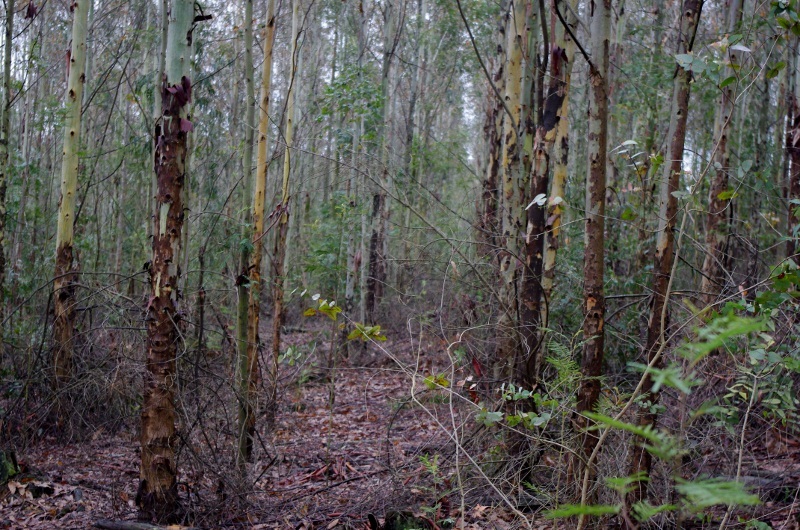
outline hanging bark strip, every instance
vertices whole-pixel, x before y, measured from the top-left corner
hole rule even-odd
[[[582,379],[578,394],[577,413],[575,419],[576,428],[583,433],[582,454],[587,458],[591,455],[598,439],[596,433],[586,430],[590,424],[582,413],[594,410],[600,395],[604,348],[604,331],[605,301],[603,284],[604,278],[604,232],[608,111],[607,88],[611,11],[611,0],[598,0],[593,3],[594,10],[591,14],[592,56],[593,61],[590,65],[588,129],[588,171],[586,185],[586,206],[584,264],[584,285],[583,292],[584,314],[583,335],[584,343],[581,367]]]
[[[653,297],[648,324],[646,351],[649,364],[663,351],[668,323],[667,297],[674,261],[674,231],[678,210],[678,199],[673,195],[680,187],[690,95],[691,74],[678,64],[674,78],[669,130],[669,148],[667,162],[664,167],[659,196],[659,210],[657,238],[654,261],[652,292]],[[703,4],[702,0],[684,0],[679,33],[678,53],[691,53]],[[649,477],[652,467],[652,455],[644,449],[645,440],[635,437],[632,444],[629,476],[635,476],[641,473]],[[638,425],[655,427],[658,417],[651,407],[642,406],[637,413]],[[627,508],[646,497],[646,481],[635,482],[635,487],[628,495]],[[643,393],[652,405],[656,405],[659,395],[653,392],[653,381],[648,373],[643,386]],[[662,363],[657,363],[654,367],[659,368]]]
[[[701,293],[706,306],[715,304],[726,282],[725,277],[728,259],[725,251],[730,231],[728,220],[731,198],[727,195],[731,162],[731,150],[729,142],[734,115],[738,81],[722,87],[715,118],[714,139],[715,144],[714,161],[716,172],[709,191],[708,208],[706,219],[705,255],[702,270]],[[726,13],[728,35],[733,34],[740,25],[742,17],[742,0],[728,0]],[[741,56],[735,49],[729,48],[728,52],[732,66],[724,69],[721,79],[737,74]]]
[[[160,88],[162,105],[160,118],[155,125],[155,169],[157,184],[153,237],[153,256],[149,268],[151,293],[147,306],[147,368],[142,409],[140,482],[136,500],[142,518],[159,522],[173,522],[180,519],[182,511],[179,501],[177,487],[176,448],[178,441],[175,431],[176,414],[174,401],[176,388],[180,314],[178,309],[180,269],[179,262],[184,221],[184,191],[188,139],[193,126],[188,111],[192,87],[189,78],[193,24],[208,17],[194,17],[194,0],[174,0],[169,18],[165,75]]]
[[[60,388],[72,375],[73,340],[75,313],[75,278],[73,248],[75,208],[79,162],[83,90],[85,85],[86,39],[88,26],[89,0],[76,0],[71,7],[73,14],[72,41],[68,65],[68,85],[65,101],[66,119],[65,123],[61,186],[61,196],[57,229],[56,258],[54,280],[54,327],[53,360],[56,388]]]

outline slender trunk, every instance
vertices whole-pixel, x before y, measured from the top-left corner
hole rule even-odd
[[[369,275],[367,280],[366,311],[368,320],[375,321],[375,308],[382,297],[387,275],[385,249],[386,227],[388,223],[389,211],[389,206],[387,202],[387,192],[390,188],[391,180],[388,155],[390,147],[391,106],[390,101],[390,95],[392,66],[396,36],[395,31],[396,17],[394,11],[395,7],[391,2],[387,2],[386,7],[381,93],[381,98],[383,105],[381,156],[381,180],[373,196],[372,215],[372,224],[369,248]]]
[[[542,277],[542,313],[541,322],[546,326],[548,325],[550,306],[555,279],[555,271],[561,226],[562,210],[561,204],[564,200],[568,166],[569,144],[569,94],[572,68],[575,52],[575,42],[565,30],[559,20],[556,24],[556,44],[551,51],[552,73],[559,86],[556,97],[561,98],[561,105],[558,111],[551,158],[553,167],[552,182],[547,206],[546,225],[546,241]],[[559,11],[574,35],[577,30],[577,20],[575,16],[576,0],[554,0],[553,7]],[[560,59],[555,57],[557,50],[561,51]]]
[[[266,27],[264,45],[264,62],[262,76],[259,111],[257,155],[257,170],[253,201],[252,224],[253,249],[250,257],[249,274],[249,282],[250,290],[248,304],[246,385],[243,377],[240,391],[242,400],[246,407],[243,425],[245,444],[252,446],[252,441],[255,430],[255,418],[258,408],[255,399],[259,379],[258,364],[258,354],[260,343],[259,333],[261,276],[263,249],[265,201],[267,189],[269,109],[271,85],[273,48],[275,29],[275,0],[269,0],[266,17]],[[277,383],[277,356],[270,359],[269,372],[270,388],[275,388]],[[242,453],[242,443],[240,439],[240,453]]]
[[[293,0],[292,8],[291,58],[289,82],[285,115],[286,119],[284,136],[285,146],[282,184],[281,189],[281,201],[278,207],[278,232],[275,242],[273,268],[273,287],[274,307],[273,311],[272,362],[277,362],[280,352],[281,329],[284,318],[284,262],[286,251],[289,218],[290,180],[292,158],[294,115],[294,99],[297,67],[300,0]],[[277,381],[271,382],[273,386],[269,389],[268,405],[272,414],[276,405],[277,393]]]
[[[656,247],[654,257],[652,292],[653,298],[649,316],[646,349],[649,364],[662,352],[665,343],[668,324],[667,296],[674,262],[674,230],[678,209],[678,200],[674,193],[679,190],[683,165],[683,159],[690,95],[691,74],[678,64],[673,82],[673,93],[670,114],[668,155],[664,166],[659,195],[659,211]],[[681,54],[691,53],[702,8],[702,0],[684,0],[680,24],[679,39],[676,53]],[[645,440],[635,437],[631,450],[630,477],[640,473],[649,476],[652,466],[652,455],[644,448]],[[637,417],[638,425],[656,427],[657,416],[652,407],[640,407]],[[627,507],[646,498],[646,481],[638,481],[628,497]],[[659,395],[653,392],[653,380],[646,374],[642,394],[655,406]]]
[[[175,428],[176,415],[175,402],[180,315],[178,308],[180,271],[178,264],[181,248],[184,219],[184,190],[189,134],[193,127],[187,110],[191,97],[191,59],[194,0],[173,0],[169,17],[165,71],[164,79],[158,88],[161,92],[162,108],[160,119],[155,123],[154,136],[156,142],[155,169],[157,180],[156,212],[153,230],[153,257],[149,268],[151,292],[147,307],[147,367],[142,408],[140,485],[136,500],[142,518],[164,522],[179,520],[181,512],[177,488],[176,448],[178,441]]]
[[[236,279],[237,301],[237,375],[239,430],[236,457],[237,468],[244,475],[245,463],[251,460],[255,425],[255,417],[251,402],[250,387],[251,370],[252,364],[248,354],[249,275],[250,255],[248,245],[241,245],[239,260],[240,272]],[[252,165],[255,104],[253,54],[253,0],[244,0],[245,11],[244,18],[244,69],[246,100],[245,110],[244,143],[242,154],[242,164],[243,210],[251,199],[252,182]],[[246,237],[247,223],[242,222],[243,235],[242,240]]]
[[[792,203],[791,200],[800,200],[800,143],[796,140],[800,135],[800,39],[793,37],[792,42],[793,46],[791,63],[795,68],[787,72],[789,79],[789,87],[787,91],[787,118],[785,144],[787,150],[785,165],[788,166],[784,171],[788,179],[785,183],[785,194],[788,205],[787,232],[790,236],[787,241],[786,250],[786,255],[800,265],[800,257],[798,253],[796,230],[800,224],[800,204]]]
[[[501,279],[500,292],[501,313],[498,325],[499,339],[496,369],[498,378],[505,379],[513,373],[514,355],[519,346],[518,331],[519,314],[517,304],[518,281],[521,275],[521,236],[523,232],[524,200],[525,193],[521,172],[522,168],[520,152],[522,148],[520,133],[524,128],[522,121],[522,102],[521,91],[523,83],[522,58],[522,44],[526,41],[524,33],[525,28],[526,2],[522,0],[513,0],[506,27],[507,36],[506,59],[505,106],[511,114],[504,118],[502,156],[502,204],[501,237],[499,243],[501,249],[499,270]]]
[[[72,5],[73,16],[72,43],[70,54],[68,84],[65,100],[66,117],[65,122],[61,185],[61,197],[58,218],[54,283],[54,329],[53,362],[55,373],[56,386],[59,387],[72,376],[73,334],[75,314],[75,272],[73,268],[73,248],[75,205],[79,160],[83,90],[85,85],[86,43],[88,21],[89,1],[83,0],[76,0]]]
[[[583,307],[584,311],[583,335],[584,341],[581,369],[583,378],[578,393],[576,427],[583,432],[582,447],[583,456],[588,458],[597,443],[596,431],[585,431],[589,424],[583,412],[593,411],[598,401],[601,387],[600,380],[603,365],[605,301],[603,285],[604,277],[604,233],[608,110],[607,91],[611,9],[611,0],[597,0],[591,15],[591,40],[592,62],[590,66],[588,128],[588,163],[586,189]]]
[[[6,214],[6,194],[10,167],[9,160],[10,143],[9,139],[10,135],[11,89],[11,57],[13,33],[14,11],[14,0],[6,0],[6,13],[3,80],[3,95],[2,116],[0,120],[0,324],[0,368],[4,359],[4,324],[5,310],[6,244],[5,240],[6,230],[5,224]],[[21,203],[20,208],[25,207]]]
[[[729,230],[727,219],[729,214],[730,198],[725,194],[728,186],[731,159],[729,141],[732,126],[738,82],[734,82],[721,89],[715,121],[714,141],[716,150],[714,154],[714,165],[716,172],[709,191],[708,210],[706,221],[705,254],[702,271],[701,291],[704,303],[709,306],[715,304],[726,282],[725,277],[727,260],[725,251]],[[727,30],[729,35],[735,32],[741,21],[743,0],[728,0],[726,15],[728,23]],[[740,62],[740,53],[730,47],[728,51],[732,66],[724,69],[721,79],[738,74],[738,66]]]

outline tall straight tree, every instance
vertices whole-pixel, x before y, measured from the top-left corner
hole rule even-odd
[[[238,298],[237,317],[237,328],[239,431],[239,437],[236,461],[239,469],[244,471],[244,463],[250,459],[252,451],[252,435],[255,422],[249,397],[251,362],[248,354],[249,348],[248,344],[249,282],[249,273],[250,259],[248,245],[242,245],[240,252],[240,264],[241,270],[236,281]],[[253,151],[255,102],[253,55],[253,0],[244,0],[245,12],[244,16],[245,78],[246,96],[244,144],[242,162],[244,190],[243,201],[249,201],[252,187],[252,159]]]
[[[800,200],[800,142],[795,140],[800,137],[800,38],[793,37],[791,41],[790,63],[794,68],[787,72],[788,79],[786,97],[788,103],[786,111],[786,120],[787,124],[785,136],[786,160],[784,164],[784,171],[788,180],[785,184],[785,193],[788,200]],[[797,254],[798,250],[797,239],[794,232],[800,222],[799,208],[797,204],[788,203],[787,232],[790,236],[787,241],[786,252],[787,257],[800,264],[800,255]]]
[[[546,237],[542,278],[542,293],[543,299],[541,320],[544,325],[548,324],[550,302],[555,280],[556,257],[559,246],[562,210],[561,203],[565,194],[567,175],[569,148],[569,94],[576,44],[572,37],[577,32],[577,20],[575,13],[577,0],[554,0],[552,15],[557,18],[561,15],[572,33],[567,32],[560,22],[556,24],[556,38],[555,45],[551,53],[556,54],[560,49],[560,58],[551,57],[552,76],[558,79],[556,97],[561,98],[561,107],[558,112],[557,121],[550,160],[553,167],[552,181],[546,219]],[[556,68],[556,64],[560,64],[560,68]]]
[[[269,110],[272,70],[273,47],[275,31],[275,0],[269,0],[267,9],[264,48],[264,61],[260,97],[257,154],[257,171],[253,199],[252,222],[253,247],[249,267],[249,294],[248,307],[246,372],[241,379],[240,396],[246,408],[240,435],[239,455],[248,457],[252,447],[252,441],[255,430],[255,419],[257,407],[254,401],[258,380],[258,363],[261,275],[263,251],[265,201],[266,197],[268,168],[267,149],[268,144]],[[277,380],[277,357],[271,359],[269,368],[270,388],[274,388]]]
[[[177,488],[177,470],[175,452],[177,441],[175,430],[175,396],[180,314],[178,310],[179,261],[184,221],[184,186],[187,176],[188,139],[193,126],[188,113],[192,84],[190,79],[194,0],[173,0],[169,13],[165,73],[160,87],[162,107],[160,119],[155,123],[154,138],[156,143],[155,168],[157,183],[152,249],[153,253],[149,269],[151,292],[147,307],[147,371],[145,378],[142,410],[140,484],[136,499],[142,518],[163,522],[173,521],[179,518],[181,511]]]
[[[522,182],[520,153],[522,146],[520,131],[524,129],[522,122],[522,89],[523,81],[522,58],[522,44],[527,41],[525,37],[526,2],[522,0],[513,0],[507,17],[506,32],[507,38],[505,72],[505,108],[508,113],[503,122],[501,163],[502,197],[500,276],[501,282],[499,293],[501,312],[498,328],[501,335],[498,341],[497,367],[507,372],[498,376],[510,376],[513,369],[514,356],[519,344],[517,328],[519,322],[517,306],[517,289],[521,268],[519,258],[521,254],[520,236],[523,231],[523,211],[524,189]]]
[[[6,195],[10,166],[9,162],[10,138],[10,116],[12,99],[11,94],[11,70],[12,48],[14,13],[14,0],[6,0],[6,13],[3,82],[3,98],[2,115],[0,119],[0,323],[4,323],[5,311],[5,290],[6,260],[5,243]],[[4,326],[0,326],[0,364],[4,358],[3,331]]]
[[[373,321],[375,308],[382,295],[386,278],[387,257],[384,252],[387,227],[390,210],[387,200],[387,193],[391,187],[389,163],[389,151],[391,144],[391,102],[390,85],[392,77],[392,66],[395,47],[397,43],[395,6],[392,1],[387,1],[385,7],[385,28],[384,33],[381,94],[383,105],[381,156],[381,180],[373,197],[372,224],[369,248],[369,275],[367,280],[366,309],[367,317]]]
[[[691,73],[677,64],[674,78],[668,138],[669,146],[659,192],[659,215],[652,284],[652,303],[649,316],[646,349],[649,364],[656,361],[656,367],[660,366],[659,360],[665,344],[668,320],[667,299],[674,261],[674,231],[678,209],[678,200],[674,193],[679,189],[682,168],[690,95]],[[703,0],[684,0],[682,4],[680,25],[676,54],[691,53],[703,4]],[[630,476],[637,476],[641,473],[649,475],[652,465],[652,456],[644,448],[645,440],[635,437],[631,452]],[[657,416],[652,407],[640,407],[638,415],[638,424],[643,427],[655,427]],[[646,492],[646,481],[635,482],[635,488],[630,492],[628,506],[644,499]],[[651,403],[656,404],[658,395],[653,392],[653,381],[649,374],[645,376],[643,391]]]
[[[82,102],[85,82],[86,48],[86,40],[88,27],[88,16],[91,0],[76,0],[70,5],[73,13],[72,41],[68,65],[68,84],[65,99],[65,118],[60,201],[57,229],[54,283],[54,333],[53,358],[56,386],[60,385],[70,377],[72,372],[73,338],[75,311],[75,278],[73,250],[74,225],[81,132]]]
[[[730,138],[737,94],[737,82],[733,82],[721,89],[715,118],[714,133],[714,158],[715,174],[709,190],[708,209],[706,220],[705,254],[702,271],[701,292],[706,305],[715,304],[725,282],[725,251],[729,230],[727,219],[731,212],[728,191],[731,156]],[[733,35],[741,22],[743,0],[727,0],[726,18],[728,35]],[[725,79],[738,73],[741,52],[729,45],[727,52],[730,58],[731,66],[724,69],[721,79]]]
[[[284,135],[285,147],[283,171],[281,190],[281,199],[278,210],[277,234],[273,256],[273,276],[272,280],[274,304],[273,312],[272,363],[277,362],[280,352],[281,328],[284,317],[284,261],[286,254],[289,212],[291,161],[294,120],[294,99],[296,79],[295,75],[297,70],[299,23],[300,0],[293,0],[292,7],[291,57],[289,83],[285,115],[285,128]],[[274,408],[277,390],[277,379],[271,382],[269,407]]]
[[[578,394],[576,425],[583,431],[582,448],[584,456],[589,458],[597,442],[597,434],[585,430],[589,423],[582,413],[592,411],[597,404],[600,394],[604,347],[605,300],[604,293],[604,233],[608,111],[607,89],[611,18],[611,0],[596,0],[591,11],[591,57],[589,77],[588,147],[588,163],[586,185],[583,288],[584,319],[583,326],[584,343],[581,367],[582,379]]]

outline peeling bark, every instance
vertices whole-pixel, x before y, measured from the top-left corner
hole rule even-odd
[[[184,218],[184,185],[187,177],[186,164],[188,139],[192,126],[187,106],[191,98],[191,81],[189,77],[194,1],[190,0],[174,0],[170,14],[165,74],[161,88],[161,116],[155,127],[155,168],[157,188],[153,234],[153,257],[149,268],[151,292],[147,307],[147,368],[142,409],[140,486],[136,498],[141,518],[161,522],[174,522],[180,519],[182,512],[178,496],[177,483],[176,448],[177,444],[175,402],[180,315],[178,289],[181,272],[178,262],[180,256]]]

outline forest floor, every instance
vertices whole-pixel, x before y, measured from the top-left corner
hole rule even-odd
[[[421,527],[479,529],[560,528],[540,515],[525,526],[492,490],[489,482],[458,485],[454,467],[453,433],[469,438],[475,413],[452,393],[433,390],[420,383],[424,377],[444,376],[460,393],[470,374],[451,366],[441,340],[424,340],[404,347],[392,343],[335,368],[332,386],[325,356],[313,352],[292,365],[282,365],[283,390],[274,430],[260,437],[255,462],[248,467],[249,486],[235,487],[230,428],[210,432],[194,429],[179,456],[180,490],[186,507],[194,516],[193,524],[199,528],[308,529],[367,529],[370,514],[380,521],[397,513],[415,517]],[[102,428],[76,443],[61,443],[51,437],[28,447],[18,456],[23,469],[0,494],[0,529],[80,529],[92,527],[99,519],[135,521],[135,499],[139,473],[139,451],[137,435],[134,428],[111,432]],[[745,475],[759,476],[758,469],[773,476],[800,476],[800,450],[790,443],[778,454],[767,449],[745,463]],[[797,497],[764,505],[765,520],[776,529],[797,530]],[[287,346],[307,347],[315,338],[307,332],[288,335]],[[411,400],[412,381],[416,381],[415,400]]]

